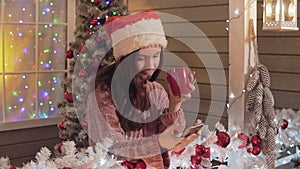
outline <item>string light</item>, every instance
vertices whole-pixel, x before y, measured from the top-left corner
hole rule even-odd
[[[250,1],[245,5],[244,9],[240,12],[240,10],[238,8],[233,11],[235,15],[235,16],[226,20],[227,23],[230,24],[228,23],[232,20],[238,19],[243,15],[245,11],[249,9],[254,2],[256,2],[256,0],[252,0]],[[227,31],[229,31],[229,27],[228,26],[224,29]]]
[[[60,90],[55,90],[60,88],[60,81],[57,74],[38,74],[38,79],[35,78],[35,75],[23,74],[18,71],[55,71],[57,67],[64,67],[64,57],[58,48],[64,47],[65,43],[60,43],[65,41],[65,32],[61,32],[61,29],[55,29],[55,23],[61,23],[65,22],[61,10],[60,2],[44,0],[40,0],[36,3],[39,3],[40,10],[34,12],[34,8],[27,7],[34,4],[33,3],[24,5],[24,1],[8,1],[4,7],[6,12],[5,17],[6,21],[17,23],[12,26],[10,25],[5,25],[4,38],[4,47],[5,55],[3,56],[5,61],[5,71],[16,73],[18,75],[5,75],[4,77],[6,85],[6,96],[7,108],[6,121],[14,121],[25,120],[30,118],[47,118],[50,112],[51,116],[58,112],[56,108],[51,108],[51,106],[56,105],[56,99],[59,101],[57,94],[62,95],[58,97],[64,98]],[[39,15],[39,22],[45,22],[50,24],[45,24],[38,28],[39,30],[34,27],[36,25],[28,26],[28,22],[35,22],[35,16]],[[45,106],[44,111],[37,117],[36,102],[38,98],[38,105]],[[38,62],[39,66],[36,67],[35,51],[38,47]],[[38,37],[38,44],[34,43],[36,33]],[[37,98],[36,91],[36,86],[40,92]],[[55,102],[53,98],[51,98],[55,96]]]

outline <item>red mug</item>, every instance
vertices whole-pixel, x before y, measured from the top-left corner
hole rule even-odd
[[[194,75],[191,70],[187,67],[176,67],[178,68],[174,68],[167,71],[167,78],[166,78],[169,85],[173,94],[176,96],[186,95],[187,94],[191,92],[190,86],[189,85],[194,83],[195,81],[196,80]]]

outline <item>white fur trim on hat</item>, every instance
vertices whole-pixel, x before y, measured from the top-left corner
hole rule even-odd
[[[132,24],[126,26],[113,32],[111,35],[112,43],[114,54],[115,59],[118,60],[121,56],[125,56],[133,52],[134,51],[147,46],[154,45],[158,45],[164,48],[167,46],[167,42],[162,25],[160,19],[156,19],[150,18],[152,19],[143,19],[136,22]]]

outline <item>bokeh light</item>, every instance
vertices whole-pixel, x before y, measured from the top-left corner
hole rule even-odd
[[[61,86],[61,82],[65,77],[66,62],[65,53],[67,45],[67,0],[4,0],[5,6],[0,0],[0,7],[5,11],[0,13],[0,18],[4,18],[4,20],[0,20],[0,30],[1,34],[0,43],[0,116],[0,122],[16,121],[40,118],[46,118],[58,116],[59,112],[56,104],[63,99],[64,95]],[[36,11],[36,6],[38,2],[38,11]],[[2,13],[5,17],[1,17]]]

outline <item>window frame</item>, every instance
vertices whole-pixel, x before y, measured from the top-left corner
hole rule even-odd
[[[36,119],[32,119],[17,121],[11,122],[13,121],[5,121],[5,113],[6,106],[2,106],[4,107],[0,111],[4,116],[3,118],[4,120],[0,122],[0,131],[4,131],[29,128],[46,126],[53,125],[57,125],[63,118],[60,114],[56,117],[42,118]],[[76,21],[76,1],[72,0],[67,0],[67,19],[66,23],[62,23],[66,26],[67,35],[66,33],[66,47],[67,45],[67,48],[69,43],[75,40],[73,33],[75,31]],[[5,22],[4,19],[4,6],[5,0],[0,0],[1,2],[1,20],[0,24],[1,28],[1,36],[3,37],[5,24],[9,23],[11,22]],[[68,77],[68,69],[69,71],[68,64],[69,66],[68,61],[67,59],[66,62],[67,66],[65,70],[58,70],[53,72],[49,72],[50,73],[66,73]],[[6,105],[5,98],[6,97],[5,92],[5,85],[2,85],[2,96],[3,100],[1,104],[2,104]],[[0,54],[3,60],[4,54],[4,40],[2,37],[2,51]],[[47,72],[38,70],[36,71],[31,71],[29,72],[34,72],[36,77],[37,76],[41,74],[38,73],[47,73]],[[14,72],[14,74],[20,74],[29,73],[25,71],[19,72]],[[1,73],[2,75],[2,83],[5,83],[5,77],[3,73]],[[2,68],[1,72],[4,72],[4,67],[5,65],[3,61],[2,64]],[[43,24],[42,22],[36,21],[35,24]],[[36,45],[37,43],[37,38],[39,37],[35,37]],[[38,4],[36,8],[37,10],[38,6]]]

